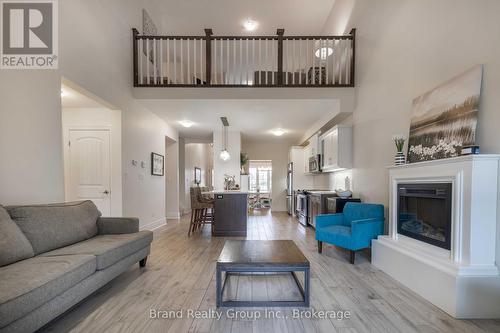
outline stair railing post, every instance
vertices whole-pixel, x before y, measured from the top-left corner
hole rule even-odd
[[[283,85],[283,43],[284,29],[277,29],[278,41],[277,63],[277,72],[278,70],[277,76],[278,86]]]
[[[211,54],[212,56],[211,48],[211,44],[213,32],[212,29],[203,29],[205,30],[206,38],[205,36],[206,42],[206,55],[205,59],[206,65],[206,84],[209,85],[211,84],[211,69],[212,59]]]
[[[134,86],[137,86],[139,82],[138,65],[138,52],[137,41],[137,37],[139,34],[138,30],[136,28],[132,28],[133,36],[132,40],[133,46],[133,74]]]
[[[356,34],[356,30],[354,27],[352,30],[351,28],[350,34],[352,37],[352,54],[351,63],[350,86],[353,87],[355,86],[355,44]]]

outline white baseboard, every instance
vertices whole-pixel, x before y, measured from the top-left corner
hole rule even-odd
[[[166,225],[167,222],[165,217],[164,217],[157,220],[151,222],[145,225],[139,227],[141,228],[138,229],[143,230],[148,230],[152,231],[156,229],[165,225]]]
[[[181,216],[179,211],[175,212],[167,212],[166,218],[169,219],[179,219],[180,217]]]

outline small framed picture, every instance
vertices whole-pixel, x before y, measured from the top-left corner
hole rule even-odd
[[[151,152],[151,174],[153,175],[160,176],[164,176],[164,156],[153,152],[152,154]]]
[[[201,184],[201,169],[197,167],[195,167],[194,170],[194,181],[196,185],[197,185]]]

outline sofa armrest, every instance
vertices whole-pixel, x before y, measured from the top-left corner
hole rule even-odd
[[[314,218],[316,218],[316,229],[320,229],[324,227],[335,225],[342,225],[344,220],[344,216],[341,212],[336,214],[324,214],[318,215]]]
[[[139,218],[114,217],[101,217],[97,219],[98,233],[102,235],[109,234],[118,234],[135,233],[139,231]]]

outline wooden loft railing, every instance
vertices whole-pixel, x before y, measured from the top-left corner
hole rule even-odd
[[[277,29],[277,36],[213,36],[212,29],[205,29],[205,36],[151,36],[141,35],[133,28],[133,62],[135,87],[353,87],[355,70],[355,28],[346,36],[284,36],[284,29]]]

